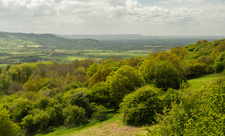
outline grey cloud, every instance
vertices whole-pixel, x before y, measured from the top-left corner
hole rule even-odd
[[[110,6],[125,6],[125,1],[123,0],[108,0]]]
[[[159,27],[166,26],[176,27],[177,25],[186,27],[193,25],[199,26],[203,25],[209,25],[204,22],[218,22],[218,25],[223,24],[225,19],[224,12],[225,14],[225,4],[217,3],[209,3],[198,5],[192,3],[194,0],[165,0],[160,2],[168,3],[164,5],[146,6],[141,4],[136,0],[34,0],[36,1],[28,0],[0,0],[0,29],[3,29],[1,24],[9,24],[16,30],[30,29],[36,32],[39,31],[59,32],[65,29],[69,32],[73,33],[73,31],[86,32],[97,30],[99,29],[99,32],[103,32],[108,27],[119,27],[114,29],[110,29],[110,31],[121,30],[118,28],[124,28],[123,31],[127,30],[132,31],[135,26],[144,32],[145,28],[154,25]],[[177,3],[177,6],[169,6],[173,3]],[[195,0],[196,2],[205,2],[202,0]],[[182,3],[189,3],[186,5]]]
[[[59,3],[63,0],[54,0],[56,4],[57,3]]]

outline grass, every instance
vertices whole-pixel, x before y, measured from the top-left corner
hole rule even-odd
[[[209,83],[214,80],[222,76],[222,74],[220,73],[215,73],[217,74],[212,74],[203,76],[195,79],[192,79],[188,80],[188,83],[192,84],[190,85],[192,86],[188,89],[196,90],[197,89],[201,89],[208,83]]]
[[[12,65],[16,60],[16,62],[20,62],[21,59],[26,58],[30,56],[34,56],[38,58],[49,59],[50,59],[54,60],[59,59],[59,63],[62,63],[63,61],[67,63],[77,59],[80,60],[86,59],[92,57],[99,58],[97,59],[104,58],[108,58],[112,56],[118,57],[122,57],[124,59],[131,58],[129,57],[135,56],[133,57],[139,56],[143,56],[143,57],[147,56],[147,54],[143,54],[143,51],[139,50],[132,50],[117,52],[119,51],[107,50],[54,50],[56,51],[48,50],[32,50],[34,49],[28,50],[11,50],[9,47],[8,50],[4,53],[13,54],[12,56],[0,56],[0,63],[2,59],[2,63],[8,62],[12,62]],[[59,54],[58,56],[52,56],[53,53],[57,53],[59,52],[63,54],[64,55]],[[75,53],[78,53],[81,52],[82,55],[75,55]],[[48,54],[45,53],[49,52],[48,53]],[[74,52],[74,55],[71,54],[73,54]]]
[[[0,64],[0,67],[5,67],[9,64]]]
[[[120,114],[115,114],[113,117],[108,120],[94,124],[79,126],[81,127],[72,128],[68,129],[64,127],[61,127],[54,131],[54,132],[44,135],[45,136],[85,136],[97,136],[95,135],[102,136],[114,135],[119,136],[132,136],[136,134],[147,134],[147,131],[142,129],[142,127],[137,127],[124,125],[122,121],[122,115]],[[41,134],[39,134],[35,136],[41,136]]]

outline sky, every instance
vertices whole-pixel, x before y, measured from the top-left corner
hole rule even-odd
[[[38,33],[69,34],[131,34],[154,35],[202,35],[225,36],[225,0],[0,0],[0,31],[11,32]]]

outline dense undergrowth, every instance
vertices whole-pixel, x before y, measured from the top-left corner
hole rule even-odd
[[[112,112],[120,112],[123,116],[123,123],[130,125],[158,124],[153,130],[149,130],[149,135],[209,135],[213,134],[224,135],[224,82],[225,78],[223,77],[200,90],[192,90],[188,89],[189,85],[186,79],[192,79],[207,74],[223,72],[225,65],[225,60],[224,56],[225,44],[225,39],[211,42],[204,40],[197,41],[196,44],[187,45],[186,47],[176,47],[167,52],[150,53],[146,58],[140,57],[132,57],[129,59],[116,61],[113,59],[109,59],[99,62],[94,59],[78,60],[65,64],[60,64],[52,62],[25,63],[18,65],[8,66],[0,69],[0,123],[1,121],[0,129],[1,135],[35,135],[35,133],[45,133],[56,127],[62,126],[69,127],[75,127],[108,119]]]

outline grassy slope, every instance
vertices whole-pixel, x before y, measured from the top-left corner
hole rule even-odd
[[[90,127],[89,125],[85,126],[85,125],[80,127],[68,129],[62,127],[51,133],[44,135],[47,136],[97,136],[95,135],[102,136],[106,136],[110,135],[117,136],[129,136],[137,134],[146,134],[147,132],[147,131],[142,129],[142,127],[137,127],[124,125],[122,122],[121,115],[119,114],[115,114],[114,117],[106,121],[91,125]],[[37,135],[35,136],[39,136],[41,135]]]
[[[188,89],[196,90],[197,89],[201,89],[206,85],[208,84],[206,83],[209,83],[213,80],[218,78],[222,76],[222,74],[220,73],[216,74],[213,74],[207,75],[194,79],[187,80],[189,81],[187,82],[191,84],[191,87]]]

